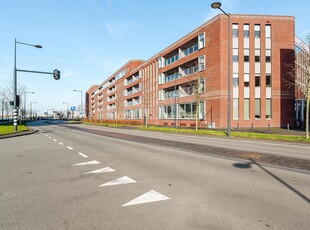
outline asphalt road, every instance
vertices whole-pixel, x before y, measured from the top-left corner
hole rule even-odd
[[[225,159],[173,148],[140,143],[92,134],[56,125],[48,125],[42,122],[35,127],[41,131],[31,135],[0,140],[0,229],[188,229],[310,229],[310,174],[304,173],[236,160]],[[159,135],[164,139],[179,138],[171,135],[155,134],[151,137]],[[302,145],[302,149],[307,147]]]

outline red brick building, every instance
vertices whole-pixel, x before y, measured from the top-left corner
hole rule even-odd
[[[101,84],[93,86],[86,92],[86,114],[89,119],[101,119],[138,120],[143,122],[145,117],[147,123],[156,125],[183,126],[193,126],[195,122],[196,110],[198,110],[199,120],[199,126],[218,128],[227,127],[228,89],[228,26],[230,30],[230,48],[231,114],[231,127],[269,127],[282,127],[288,124],[294,126],[294,89],[288,88],[283,80],[286,64],[294,63],[295,31],[295,20],[292,16],[238,15],[229,15],[232,23],[228,25],[227,15],[218,15],[146,61],[132,60],[127,63]]]

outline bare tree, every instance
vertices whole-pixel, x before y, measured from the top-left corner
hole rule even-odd
[[[295,88],[297,92],[302,94],[306,101],[306,105],[305,136],[307,140],[309,137],[309,117],[310,95],[310,33],[307,37],[307,40],[308,44],[303,43],[304,47],[299,50],[295,53],[295,63],[293,64],[289,64],[286,66],[287,70],[287,74],[285,79],[287,83],[288,86],[295,87]]]
[[[199,120],[199,112],[200,108],[201,96],[204,92],[204,79],[205,78],[201,77],[200,73],[199,73],[192,75],[190,78],[190,82],[189,82],[193,89],[194,102],[196,106],[195,117],[195,126],[196,130],[198,130]]]

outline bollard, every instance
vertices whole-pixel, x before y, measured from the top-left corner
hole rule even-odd
[[[268,123],[268,132],[270,132],[270,123]]]
[[[251,128],[253,133],[254,129],[254,126],[252,122],[252,127]]]
[[[287,131],[289,131],[289,124],[287,124]]]

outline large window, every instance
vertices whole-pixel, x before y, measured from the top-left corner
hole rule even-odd
[[[238,98],[234,98],[233,101],[233,119],[239,119],[239,100]]]
[[[195,119],[196,115],[196,103],[190,103],[186,104],[183,104],[177,105],[176,118],[179,119]],[[160,109],[160,119],[172,119],[175,117],[174,110],[174,105],[169,105],[165,106],[161,106]],[[199,108],[198,112],[199,116],[199,119],[203,119],[204,117],[204,102],[200,102],[199,104]]]
[[[232,27],[233,29],[232,34],[233,32],[233,37],[238,37],[238,24],[233,24]]]
[[[198,42],[199,49],[203,48],[205,45],[205,33],[203,33],[199,35],[199,44]]]
[[[255,119],[260,119],[261,117],[261,101],[258,97],[256,100],[255,98]]]
[[[233,52],[233,62],[238,62],[239,60],[238,53],[238,49],[235,49],[234,47]]]
[[[270,49],[266,49],[266,63],[270,63],[271,61],[271,50]]]
[[[249,24],[244,24],[244,38],[249,38],[250,34],[249,28]]]
[[[260,38],[260,25],[255,25],[254,28],[255,34],[255,38]]]
[[[271,87],[272,82],[271,81],[271,75],[266,75],[266,87]]]
[[[249,55],[249,49],[244,49],[244,62],[249,62],[250,61],[249,58],[250,60]]]
[[[244,101],[244,120],[249,120],[250,118],[250,100],[249,98],[245,98]]]
[[[255,87],[260,87],[261,82],[260,75],[261,74],[255,74]]]
[[[255,62],[260,62],[260,49],[255,49]]]
[[[272,111],[271,113],[272,109],[271,99],[266,99],[266,119],[271,119]]]

